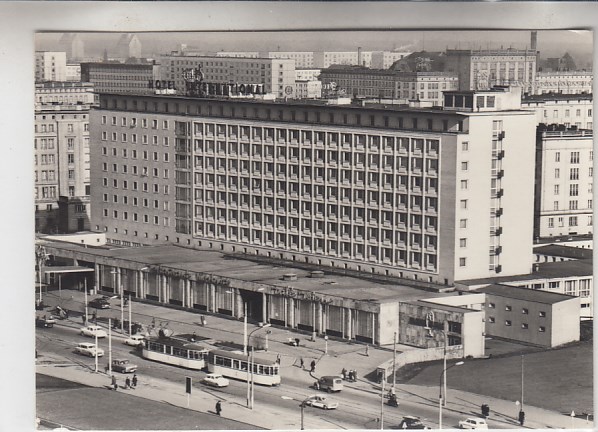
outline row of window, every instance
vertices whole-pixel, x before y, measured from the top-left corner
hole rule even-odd
[[[568,216],[568,227],[577,227],[579,223],[579,216]],[[565,217],[557,217],[558,227],[565,227]],[[552,228],[556,227],[554,218],[550,217],[548,220],[548,228]],[[593,226],[593,219],[592,215],[589,215],[587,221],[587,226]]]
[[[156,183],[152,184],[152,189],[153,193],[159,193],[160,185]],[[142,192],[149,192],[149,184],[146,182],[142,182]],[[136,181],[132,181],[132,190],[136,191],[140,190],[139,187],[139,183]],[[129,189],[129,182],[126,180],[122,180],[121,185],[122,189]],[[112,179],[112,188],[119,188],[119,183],[118,179]],[[168,196],[169,193],[169,185],[163,185],[163,193]],[[103,186],[107,188],[109,183],[108,178],[104,177],[103,180]]]
[[[496,323],[495,317],[489,316],[488,318],[488,322],[492,324]],[[539,326],[537,331],[542,333],[546,331],[546,327],[544,326]],[[522,329],[527,330],[529,327],[528,323],[522,323],[521,326]],[[510,320],[505,320],[505,326],[512,326],[512,321]]]
[[[143,214],[141,219],[138,213],[132,213],[132,221],[137,222],[150,223],[150,215]],[[125,221],[129,220],[129,212],[123,210],[120,214],[120,218]],[[162,220],[164,228],[170,226],[170,217],[163,217]],[[153,215],[153,225],[160,225],[160,219],[158,215]],[[119,219],[119,210],[112,210],[112,219]],[[105,208],[103,210],[103,217],[109,217],[109,210]]]
[[[141,143],[146,145],[149,144],[149,136],[144,134],[140,137],[142,138]],[[135,144],[139,143],[137,134],[131,134],[131,143]],[[162,137],[162,146],[169,146],[169,137]],[[108,141],[108,135],[107,131],[102,131],[101,139],[104,141]],[[158,145],[159,137],[154,135],[152,137],[152,145]],[[112,132],[111,137],[111,141],[118,141],[118,136],[117,132]],[[128,138],[127,133],[121,133],[121,142],[128,142],[127,140]]]
[[[490,301],[487,305],[488,308],[492,309],[496,308],[496,304],[491,302]],[[529,314],[529,309],[527,308],[521,308],[521,313],[525,315]],[[545,311],[538,311],[538,316],[543,318],[547,316]],[[513,309],[511,305],[505,305],[505,311],[511,312]]]
[[[570,171],[569,180],[579,180],[579,168],[570,168]],[[560,168],[555,168],[554,173],[554,178],[559,180],[560,176]],[[588,177],[593,177],[593,167],[588,167]],[[557,190],[559,189],[554,189]]]
[[[553,110],[553,118],[557,118],[561,115],[559,110]],[[581,109],[576,109],[575,114],[576,117],[581,117],[582,115]],[[570,109],[565,109],[564,116],[566,117],[570,117]],[[588,117],[592,117],[592,109],[590,108],[591,109],[587,109],[587,115]],[[544,118],[548,118],[548,110],[545,109],[543,115],[544,113]]]
[[[55,124],[52,123],[48,124],[35,124],[34,128],[34,132],[37,133],[41,133],[54,132],[55,130],[54,125]],[[68,122],[67,127],[67,132],[74,132],[74,124]],[[83,123],[84,131],[89,131],[89,123]]]
[[[134,117],[127,119],[127,117],[121,117],[120,126],[125,127],[129,126],[132,127],[137,127],[138,121],[136,117]],[[149,123],[148,118],[141,118],[141,128],[148,128]],[[158,129],[159,123],[158,119],[151,119],[151,129]],[[162,120],[162,130],[169,130],[169,120]],[[116,116],[111,116],[111,125],[116,126],[118,125],[118,120]],[[103,115],[101,118],[101,124],[106,126],[107,122],[107,116]]]
[[[570,161],[568,161],[572,164],[576,164],[580,163],[580,152],[578,151],[571,151],[570,154]],[[562,152],[558,151],[554,153],[555,155],[555,162],[560,162],[561,160],[561,153]],[[593,159],[593,150],[589,150],[589,160],[592,161]]]
[[[139,206],[140,201],[143,207],[149,208],[150,204],[150,199],[146,198],[139,199],[138,197],[131,197],[131,204],[134,206]],[[129,197],[125,195],[120,197],[120,200],[118,195],[112,195],[112,202],[116,204],[120,202],[125,205],[129,205]],[[163,201],[162,206],[164,211],[170,211],[170,201]],[[160,201],[156,199],[152,200],[153,208],[158,209],[160,208]],[[109,196],[106,192],[103,195],[103,202],[109,202]]]
[[[121,149],[121,153],[119,156],[117,148],[112,148],[111,155],[115,157],[129,158],[129,149]],[[149,151],[145,150],[141,152],[140,159],[149,160]],[[138,159],[138,152],[136,149],[132,149],[130,152],[131,159]],[[159,152],[155,151],[152,154],[152,160],[157,162],[160,161]],[[162,156],[162,162],[169,162],[169,152],[164,152]],[[102,147],[102,155],[107,157],[108,153],[108,147]],[[102,164],[107,166],[107,161]]]

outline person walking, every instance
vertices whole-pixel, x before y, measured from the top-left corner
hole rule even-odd
[[[135,388],[137,385],[138,379],[136,374],[135,373],[132,379],[132,388]]]
[[[216,403],[215,409],[216,411],[216,413],[219,417],[221,414],[222,409],[221,407],[221,403],[219,399]]]
[[[300,366],[303,371],[304,369],[304,359],[302,356],[300,359]]]
[[[118,387],[117,385],[117,381],[115,376],[113,374],[112,377],[112,386],[115,391],[116,391]]]
[[[131,381],[129,377],[127,377],[125,381],[125,389],[131,389]]]
[[[365,356],[369,356],[369,346],[370,345],[366,344],[365,351]]]
[[[313,373],[315,372],[316,364],[315,360],[312,360],[311,363],[311,367],[310,372]]]
[[[277,356],[276,362],[279,366],[281,362],[281,358],[279,353]]]

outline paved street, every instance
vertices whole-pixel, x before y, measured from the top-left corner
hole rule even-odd
[[[36,404],[38,418],[60,418],[63,425],[81,430],[132,430],[136,429],[147,430],[239,430],[256,429],[256,426],[217,416],[212,413],[202,413],[146,399],[139,398],[129,393],[122,391],[115,392],[104,388],[90,387],[46,375],[36,374],[37,398]],[[111,416],[110,413],[119,413]]]
[[[194,391],[191,408],[205,413],[212,410],[216,399],[222,397],[227,418],[248,423],[258,427],[282,429],[299,429],[299,401],[315,392],[309,387],[315,379],[308,372],[298,367],[299,358],[303,357],[307,365],[313,359],[317,360],[316,376],[338,374],[343,367],[357,369],[360,379],[355,383],[346,384],[342,393],[332,396],[340,401],[339,409],[327,412],[306,408],[305,419],[306,428],[314,429],[335,428],[380,428],[380,386],[362,376],[393,356],[391,351],[370,347],[367,357],[363,345],[330,340],[327,345],[321,337],[311,342],[305,335],[299,335],[302,345],[298,348],[286,344],[287,338],[296,334],[280,328],[273,328],[269,340],[269,351],[259,355],[274,358],[280,354],[283,383],[279,388],[256,387],[256,409],[252,411],[246,408],[246,386],[244,382],[233,381],[229,387],[220,391],[207,392],[198,385]],[[109,382],[107,375],[92,373],[93,360],[72,353],[72,347],[76,341],[92,341],[76,334],[81,324],[80,316],[71,320],[63,320],[53,329],[38,329],[37,336],[38,349],[41,355],[38,361],[38,372],[101,387]],[[168,327],[179,333],[196,332],[198,336],[210,338],[203,342],[212,343],[218,339],[242,344],[242,322],[208,315],[206,327],[198,326],[199,314],[135,302],[133,320],[148,324],[155,316],[156,322],[169,321]],[[138,357],[115,336],[113,343],[114,356],[123,355],[133,359],[140,367],[140,373],[146,388],[135,390],[135,395],[152,400],[182,407],[186,406],[183,383],[186,375],[193,376],[196,383],[204,374],[147,361]],[[443,415],[443,427],[455,427],[460,419],[478,414],[481,403],[489,403],[493,410],[488,424],[493,428],[518,428],[512,402],[450,389],[448,404]],[[432,427],[438,426],[437,385],[428,386],[400,384],[398,394],[401,405],[398,409],[385,406],[384,412],[385,428],[395,428],[403,415],[419,415]],[[535,428],[556,427],[571,428],[571,418],[560,414],[528,406],[526,408],[526,427]],[[63,307],[73,310],[82,309],[82,293],[63,290],[62,300],[51,294],[46,297],[46,303],[60,303]],[[119,300],[112,300],[113,309],[99,312],[99,317],[120,316]],[[592,427],[590,423],[575,419],[578,427]],[[107,341],[103,340],[99,343],[107,352]],[[65,367],[58,367],[61,358]],[[106,356],[100,364],[106,364]]]

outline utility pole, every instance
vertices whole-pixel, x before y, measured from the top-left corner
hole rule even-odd
[[[120,289],[121,307],[121,334],[124,335],[124,300],[125,302],[123,287],[121,281],[120,285]]]
[[[111,329],[112,327],[111,322],[111,318],[109,318],[108,321],[108,332],[109,352],[109,357],[108,362],[109,374],[111,377],[112,373],[112,350],[111,333]]]
[[[97,374],[98,370],[98,345],[97,330],[95,333],[95,371]]]
[[[129,336],[133,335],[132,334],[132,312],[131,308],[132,308],[131,296],[129,293],[128,300],[128,305],[129,323]]]
[[[524,355],[521,355],[521,405],[520,407],[521,411],[524,411]]]
[[[397,334],[398,333],[394,332],[393,343],[393,390],[395,390],[395,395],[396,393],[396,350]]]
[[[443,360],[443,370],[447,369],[446,363],[447,359],[447,330],[445,327],[443,331],[444,339]],[[446,406],[447,400],[447,385],[446,372],[444,375],[444,393],[443,391],[444,396],[442,400],[443,406]],[[446,326],[446,322],[445,320],[445,324]]]
[[[244,302],[244,332],[243,347],[244,347],[243,351],[244,355],[247,355],[247,346],[248,342],[247,337],[247,302]]]
[[[85,325],[87,325],[88,319],[88,309],[87,290],[87,277],[85,277],[84,280],[84,293],[85,311]]]
[[[381,400],[381,404],[380,429],[384,429],[384,393],[386,377],[386,369],[384,369],[382,380],[381,391],[381,397],[380,395]]]
[[[251,350],[251,396],[250,409],[252,409],[253,411],[254,401],[254,348],[252,343]]]

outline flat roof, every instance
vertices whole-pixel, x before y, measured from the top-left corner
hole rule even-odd
[[[295,289],[355,300],[381,302],[404,301],[446,296],[451,294],[429,291],[401,284],[400,280],[385,282],[374,281],[369,279],[343,275],[327,271],[325,267],[317,268],[325,273],[322,277],[311,277],[311,271],[292,266],[292,262],[286,265],[252,261],[218,251],[201,249],[194,249],[173,245],[151,246],[112,249],[85,247],[78,244],[45,241],[45,246],[59,249],[91,254],[105,257],[130,261],[132,268],[158,265],[184,271],[208,274],[241,281],[259,283],[281,288],[286,288],[291,286]],[[297,280],[283,280],[286,274],[296,274]]]
[[[565,94],[560,93],[544,93],[546,94],[532,95],[527,95],[522,98],[522,103],[530,101],[539,101],[562,100],[577,100],[581,99],[586,100],[592,100],[593,98],[592,93]]]
[[[568,261],[551,262],[541,263],[537,263],[538,270],[531,273],[527,274],[499,277],[494,277],[474,279],[459,281],[457,283],[468,286],[495,283],[503,283],[544,279],[551,279],[593,275],[593,260],[570,260]]]
[[[551,244],[535,247],[533,250],[534,254],[541,254],[551,256],[555,256],[568,258],[583,259],[591,259],[593,256],[593,251],[592,249],[573,247],[574,246],[560,245]]]
[[[576,298],[577,297],[556,293],[539,290],[535,290],[524,288],[500,284],[493,284],[476,290],[476,291],[488,294],[514,299],[547,304],[552,304]]]
[[[92,268],[80,266],[43,266],[43,273],[67,273],[88,272],[92,272],[95,270]]]
[[[465,306],[450,305],[442,303],[437,303],[430,299],[429,301],[425,300],[421,300],[400,302],[413,305],[423,305],[433,307],[434,309],[443,310],[451,312],[463,313],[470,312],[481,312],[480,310],[474,309],[469,308]]]

